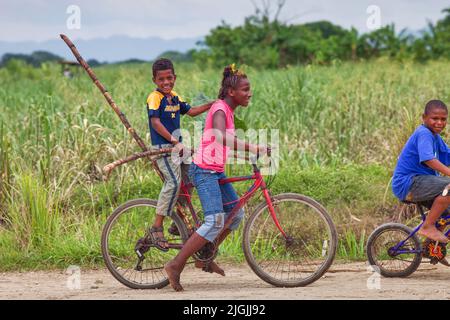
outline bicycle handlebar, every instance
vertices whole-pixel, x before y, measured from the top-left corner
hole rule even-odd
[[[249,158],[249,162],[250,161],[253,167],[254,171],[258,171],[260,169],[257,166],[257,162],[261,155],[259,152],[255,155],[251,155]],[[269,147],[267,147],[266,153],[268,157],[271,157],[271,148]],[[269,166],[271,163],[270,161]],[[262,155],[264,155],[263,153]]]

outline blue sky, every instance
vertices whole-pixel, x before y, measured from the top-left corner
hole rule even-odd
[[[0,0],[0,41],[43,41],[57,38],[59,33],[65,33],[75,39],[90,39],[115,35],[124,35],[141,38],[155,36],[165,39],[198,37],[206,35],[210,29],[218,25],[223,20],[233,25],[242,24],[244,17],[254,13],[254,4],[261,5],[261,0],[136,0],[123,1],[103,0],[52,0]],[[440,10],[450,6],[449,0],[346,0],[342,1],[322,0],[287,0],[279,19],[295,23],[301,23],[320,20],[327,20],[347,28],[353,26],[362,32],[367,32],[366,22],[369,16],[366,12],[368,5],[378,5],[381,11],[381,24],[395,23],[398,31],[406,27],[414,31],[424,28],[428,20],[435,21],[443,16]],[[69,5],[77,5],[81,11],[81,28],[77,30],[68,30],[66,24],[69,15],[66,11]],[[276,0],[272,0],[272,8],[275,9]]]

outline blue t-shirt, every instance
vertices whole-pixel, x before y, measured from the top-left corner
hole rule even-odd
[[[152,145],[171,144],[165,138],[158,134],[151,124],[151,117],[158,117],[163,126],[167,129],[169,133],[173,134],[173,132],[180,129],[180,114],[184,115],[191,109],[190,105],[182,100],[174,91],[171,92],[172,98],[170,103],[165,95],[157,90],[155,90],[147,97],[147,106],[149,126],[151,137]],[[179,139],[180,143],[182,139],[180,135]]]
[[[430,168],[425,164],[423,162],[434,159],[438,159],[442,163],[447,166],[450,164],[450,150],[439,134],[434,134],[426,126],[422,125],[415,130],[406,143],[400,155],[394,172],[392,184],[392,189],[395,196],[402,200],[406,198],[412,183],[412,178],[417,175],[439,175],[439,173]]]

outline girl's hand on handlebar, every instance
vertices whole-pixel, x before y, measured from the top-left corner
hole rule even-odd
[[[269,147],[265,145],[258,145],[257,148],[257,155],[260,156],[267,154],[267,156],[269,156],[270,158],[271,152],[271,147]]]
[[[261,156],[267,154],[270,158],[272,148],[265,145],[251,145],[249,149],[249,151],[257,156],[258,159]]]

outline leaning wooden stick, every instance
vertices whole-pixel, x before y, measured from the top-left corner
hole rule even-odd
[[[103,167],[103,171],[107,174],[107,179],[112,170],[119,166],[138,159],[146,157],[150,155],[152,156],[170,153],[173,151],[173,148],[161,148],[163,149],[145,151],[145,152],[136,153],[123,159],[120,159],[108,164]],[[233,156],[236,159],[242,159],[248,161],[246,162],[250,162],[250,158],[248,156],[244,156],[234,153]],[[194,150],[191,150],[191,156],[194,152]]]
[[[68,46],[80,64],[86,71],[92,80],[104,96],[108,103],[114,111],[119,117],[121,121],[128,131],[132,136],[144,152],[148,150],[147,146],[132,127],[125,116],[125,115],[118,107],[112,98],[111,94],[110,94],[96,76],[93,71],[87,63],[82,57],[75,46],[69,38],[63,34],[59,34],[62,39]],[[146,155],[151,162],[153,167],[156,171],[162,180],[165,180],[157,165],[155,160],[151,158],[151,154]]]
[[[103,167],[103,170],[106,174],[108,178],[110,173],[114,168],[115,168],[119,166],[138,159],[150,156],[152,156],[170,153],[172,152],[173,148],[165,148],[161,149],[155,150],[150,150],[143,152],[137,153],[127,157],[126,158],[117,160]]]

